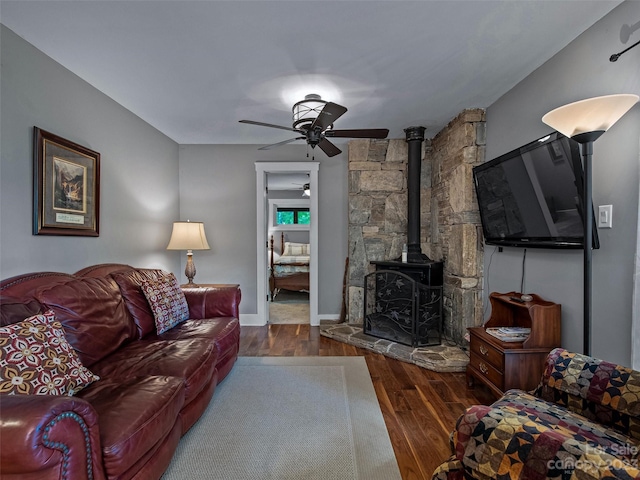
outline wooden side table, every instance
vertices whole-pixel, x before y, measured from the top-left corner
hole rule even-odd
[[[489,297],[492,308],[491,317],[483,327],[473,327],[468,329],[470,334],[470,361],[466,371],[468,385],[473,386],[474,378],[488,386],[493,393],[500,397],[506,390],[514,388],[525,390],[532,390],[538,385],[543,371],[545,358],[552,349],[561,345],[561,305],[546,301],[536,295],[532,295],[533,299],[528,302],[520,302],[513,299],[521,297],[519,293],[513,292],[503,294],[493,292]],[[529,336],[521,342],[505,342],[488,333],[485,329],[492,327],[525,327],[531,329]]]

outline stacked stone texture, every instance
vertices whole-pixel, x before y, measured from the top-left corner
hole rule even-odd
[[[421,249],[432,260],[444,261],[444,334],[461,346],[467,327],[482,324],[482,281],[483,251],[478,210],[473,186],[472,167],[484,162],[485,114],[481,109],[464,110],[432,139],[423,143],[421,178]],[[364,276],[372,271],[370,261],[398,259],[407,240],[407,144],[404,138],[385,140],[354,140],[349,143],[349,248],[348,311],[350,323],[361,324],[363,320]]]
[[[470,109],[462,112],[432,139],[429,160],[432,169],[431,220],[431,242],[422,248],[430,258],[444,260],[444,336],[451,339],[462,346],[467,327],[480,325],[483,319],[482,294],[483,258],[483,246],[479,215],[473,183],[472,167],[485,162],[485,112],[480,109]]]

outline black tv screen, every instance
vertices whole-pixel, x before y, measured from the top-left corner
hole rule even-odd
[[[583,173],[578,143],[558,133],[553,133],[473,168],[475,187],[485,242],[490,245],[548,248],[582,248],[584,243],[583,226]],[[600,248],[594,218],[593,247]],[[593,207],[589,205],[589,214],[593,216]]]

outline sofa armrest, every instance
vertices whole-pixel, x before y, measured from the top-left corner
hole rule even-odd
[[[431,480],[464,480],[464,469],[461,462],[457,460],[455,456],[453,456],[437,467],[435,471],[433,472]]]
[[[3,476],[9,476],[35,478],[86,479],[103,480],[104,476],[97,414],[90,403],[75,397],[40,395],[2,395],[0,399],[1,418],[0,427],[0,470]]]
[[[640,385],[640,372],[592,357],[557,348],[550,352],[546,360],[542,379],[534,394],[538,398],[557,404],[596,422],[613,428],[640,441],[640,404],[637,385]]]
[[[555,424],[546,414],[536,415],[504,405],[497,408],[489,406],[472,406],[459,418],[454,435],[455,447],[455,459],[461,463],[465,472],[476,478],[611,478],[640,478],[635,447],[629,445],[626,452],[614,447],[607,449],[593,442],[586,441],[584,437],[559,423]]]
[[[222,317],[230,317],[239,318],[239,306],[241,299],[241,292],[238,285],[222,285],[194,288],[184,287],[183,291],[189,307],[189,312],[190,318],[199,319]]]

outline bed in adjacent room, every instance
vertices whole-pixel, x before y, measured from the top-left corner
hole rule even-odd
[[[270,239],[270,276],[269,280],[270,294],[271,302],[280,290],[299,291],[309,292],[309,273],[310,249],[308,243],[301,243],[285,242],[284,231],[281,235],[281,254],[277,259],[274,250],[274,239],[273,234]]]

